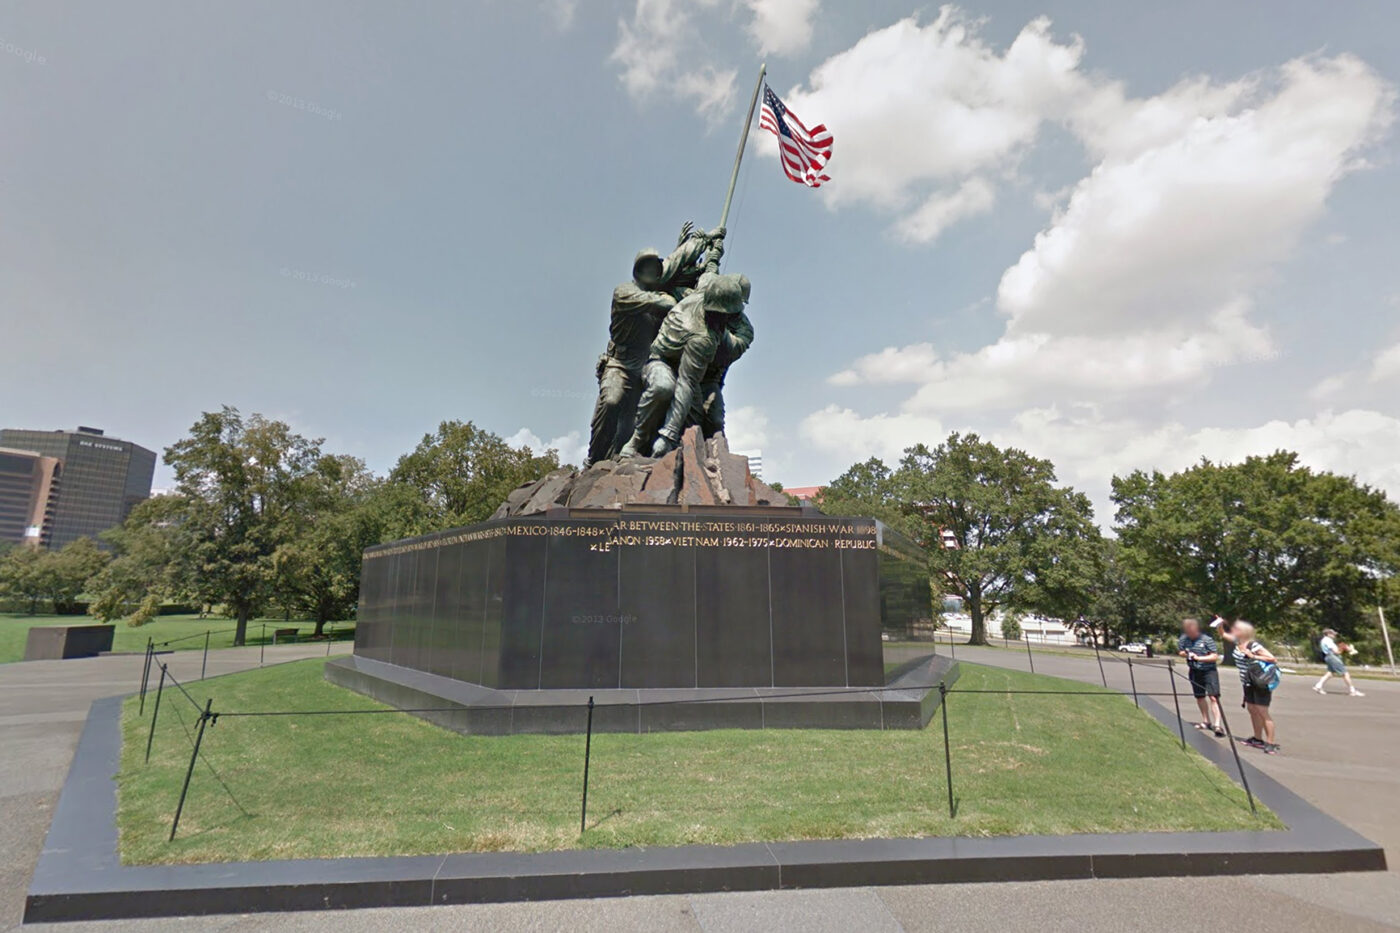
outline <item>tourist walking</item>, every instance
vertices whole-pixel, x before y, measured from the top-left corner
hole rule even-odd
[[[1242,619],[1234,623],[1230,633],[1234,641],[1234,656],[1243,688],[1244,707],[1249,713],[1254,735],[1242,743],[1262,750],[1269,754],[1276,754],[1280,749],[1276,741],[1275,726],[1270,710],[1272,691],[1266,687],[1254,685],[1250,676],[1250,666],[1253,661],[1277,662],[1275,656],[1256,639],[1254,626]]]
[[[1202,632],[1199,620],[1187,617],[1182,623],[1182,633],[1178,640],[1178,654],[1187,659],[1189,679],[1202,719],[1194,726],[1201,731],[1212,731],[1218,738],[1225,735],[1219,702],[1220,690],[1217,665],[1220,657],[1214,639]]]
[[[1356,688],[1342,658],[1343,647],[1337,641],[1338,633],[1333,629],[1329,628],[1324,630],[1318,646],[1327,669],[1323,676],[1312,688],[1315,692],[1326,695],[1325,684],[1334,675],[1342,678],[1349,689],[1349,697],[1365,697],[1363,693]]]

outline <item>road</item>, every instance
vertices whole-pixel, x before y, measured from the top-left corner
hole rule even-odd
[[[1315,695],[1302,678],[1288,678],[1275,704],[1283,755],[1268,757],[1252,751],[1250,760],[1306,798],[1386,847],[1392,871],[1352,875],[1231,877],[1215,882],[1199,879],[1149,879],[920,886],[664,896],[574,901],[60,924],[39,928],[58,933],[125,933],[129,931],[326,931],[332,933],[385,930],[620,931],[872,931],[968,930],[1000,933],[1015,928],[1077,933],[1237,928],[1248,904],[1249,924],[1294,931],[1367,931],[1400,928],[1400,813],[1400,748],[1393,731],[1400,718],[1400,684],[1368,682],[1366,699]],[[0,931],[18,928],[26,888],[91,700],[135,689],[140,673],[141,656],[110,656],[104,658],[0,665],[0,898]],[[1045,654],[1034,659],[1036,672],[1100,682],[1094,659]],[[1025,652],[959,646],[958,659],[1026,670]],[[211,652],[209,676],[258,666],[256,648]],[[167,657],[173,673],[184,681],[199,677],[200,655],[187,652]],[[267,663],[325,654],[323,645],[267,648]],[[1140,689],[1166,690],[1166,672],[1135,662]],[[1127,665],[1110,661],[1104,668],[1111,686],[1128,686]]]

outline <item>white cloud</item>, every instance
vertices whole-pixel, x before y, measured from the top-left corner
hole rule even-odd
[[[905,411],[929,413],[954,410],[980,410],[1017,407],[1027,399],[1059,391],[1097,396],[1172,385],[1190,385],[1214,367],[1245,357],[1268,357],[1276,352],[1268,335],[1248,322],[1242,307],[1229,307],[1196,329],[1167,328],[1127,335],[1057,337],[1045,334],[1006,337],[977,351],[943,357],[929,343],[887,348],[857,359],[851,367],[828,378],[831,385],[913,383],[919,387],[904,405]]]
[[[716,6],[716,0],[693,0],[689,3],[678,0],[637,0],[632,19],[619,20],[619,39],[609,59],[623,68],[619,79],[634,100],[647,101],[661,94],[670,94],[691,101],[701,114],[712,120],[724,115],[732,101],[736,71],[707,65],[687,69],[686,64],[702,60],[704,56],[697,54],[698,30],[693,13],[696,8],[703,10]]]
[[[800,427],[801,436],[818,449],[837,456],[843,466],[866,460],[873,456],[879,457],[889,463],[897,462],[904,449],[920,442],[933,446],[942,441],[947,435],[939,419],[917,414],[877,415],[865,418],[848,408],[831,405],[804,418]]]
[[[959,354],[933,369],[904,407],[914,411],[1015,407],[1027,401],[1063,393],[1074,399],[1094,398],[1173,386],[1190,386],[1207,379],[1211,369],[1247,358],[1267,358],[1277,353],[1269,335],[1249,322],[1240,307],[1229,307],[1197,328],[1168,327],[1131,334],[1053,336],[1045,334],[1010,335],[973,353]]]
[[[1026,410],[1015,417],[1007,429],[988,433],[998,443],[1013,444],[1055,462],[1060,480],[1089,492],[1101,523],[1110,524],[1109,490],[1111,477],[1140,469],[1172,472],[1185,469],[1204,457],[1216,462],[1236,463],[1251,455],[1265,455],[1280,449],[1295,451],[1306,466],[1356,477],[1400,497],[1400,419],[1374,410],[1324,411],[1312,417],[1293,420],[1272,420],[1251,427],[1231,428],[1209,427],[1192,429],[1176,421],[1157,425],[1141,419],[1104,419],[1093,406],[1078,407],[1069,413],[1055,406]]]
[[[561,436],[545,441],[527,427],[523,427],[505,439],[506,443],[516,447],[529,447],[533,453],[539,455],[552,448],[558,453],[561,463],[581,464],[587,455],[587,444],[580,431],[575,430]]]
[[[1340,375],[1335,374],[1319,380],[1309,391],[1308,396],[1315,401],[1323,401],[1337,395],[1346,387],[1349,380],[1344,374]]]
[[[918,209],[900,219],[895,228],[898,235],[906,241],[916,243],[931,243],[945,230],[960,220],[990,211],[995,201],[995,190],[989,182],[979,177],[972,177],[952,192],[936,192],[930,195]]]
[[[1389,123],[1392,92],[1379,75],[1358,59],[1344,55],[1329,59],[1299,59],[1284,65],[1274,81],[1237,82],[1217,89],[1197,79],[1153,99],[1119,103],[1110,136],[1093,133],[1085,139],[1104,159],[1076,188],[1065,210],[1003,277],[998,290],[998,307],[1011,318],[1009,332],[1079,333],[1134,332],[1162,325],[1200,322],[1247,295],[1269,269],[1288,256],[1306,225],[1317,218],[1337,181],[1359,165],[1358,152]],[[1256,92],[1255,87],[1275,83],[1272,93]],[[1129,130],[1135,122],[1145,122],[1150,129]]]
[[[1091,82],[1078,70],[1083,46],[1077,38],[1061,44],[1051,37],[1049,20],[1037,19],[1028,24],[1004,52],[995,51],[978,35],[978,23],[953,6],[944,6],[933,23],[921,24],[915,16],[868,34],[849,49],[830,58],[811,73],[808,89],[794,89],[784,100],[809,121],[826,123],[838,140],[830,165],[833,181],[821,189],[830,205],[866,202],[902,213],[950,188],[956,190],[972,176],[998,172],[1010,166],[1033,143],[1044,120],[1068,115],[1074,102],[1083,96]]]
[[[555,28],[564,33],[573,27],[579,0],[545,0],[544,4],[545,10]]]
[[[996,444],[1018,447],[1055,463],[1058,480],[1088,493],[1100,524],[1111,525],[1110,480],[1136,469],[1180,471],[1204,458],[1230,463],[1282,449],[1293,450],[1306,466],[1352,476],[1400,498],[1400,418],[1372,410],[1325,411],[1308,419],[1274,420],[1242,428],[1191,428],[1179,422],[1156,423],[1142,418],[1106,418],[1096,406],[1084,405],[1065,408],[1053,405],[1021,411],[1002,426],[973,428]],[[801,424],[802,436],[821,451],[834,455],[839,469],[876,455],[893,466],[908,446],[921,442],[933,447],[953,429],[967,430],[968,426],[948,425],[927,416],[906,413],[865,417],[833,404],[808,416]]]
[[[1363,165],[1361,154],[1390,123],[1394,92],[1371,68],[1352,56],[1295,59],[1273,73],[1221,85],[1195,78],[1143,101],[1125,99],[1118,85],[1065,81],[1080,99],[1061,117],[1102,161],[1074,187],[1067,203],[1000,281],[996,304],[1009,321],[1001,339],[974,352],[939,357],[925,344],[868,356],[830,378],[835,385],[902,380],[905,370],[885,368],[894,359],[918,358],[923,378],[904,409],[920,413],[992,407],[1015,408],[1037,399],[1077,402],[1114,393],[1204,382],[1219,365],[1273,358],[1277,353],[1267,325],[1253,319],[1253,295],[1275,267],[1287,259],[1307,225],[1320,216],[1337,181]],[[895,228],[908,233],[920,214],[902,217]],[[925,231],[937,233],[940,219],[936,203]]]
[[[737,452],[762,450],[768,443],[769,435],[768,431],[769,423],[766,414],[756,406],[749,405],[726,411],[725,420],[725,435],[729,443],[730,449]]]
[[[1393,380],[1400,376],[1400,342],[1379,352],[1373,362],[1369,377],[1372,382],[1380,382]]]
[[[852,368],[837,373],[827,379],[831,385],[846,386],[867,383],[921,383],[928,380],[933,369],[941,364],[936,350],[931,343],[921,343],[902,347],[888,347],[876,353],[862,357],[856,361]]]
[[[811,41],[813,30],[813,20],[818,8],[818,0],[745,0],[745,4],[754,15],[747,29],[758,47],[760,54],[792,55],[805,49]]]

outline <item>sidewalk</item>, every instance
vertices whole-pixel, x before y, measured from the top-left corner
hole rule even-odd
[[[1400,873],[1329,876],[1254,876],[1213,883],[1195,879],[1111,880],[837,889],[506,904],[72,924],[27,928],[54,932],[276,930],[346,933],[375,930],[634,931],[904,931],[1025,929],[1087,933],[1094,931],[1200,930],[1198,912],[1182,906],[1205,902],[1214,916],[1231,901],[1260,903],[1273,928],[1304,931],[1383,930],[1400,924]],[[91,699],[135,690],[141,673],[142,655],[77,660],[18,663],[0,666],[0,912],[0,931],[18,926],[24,894]],[[1394,852],[1400,851],[1400,819],[1393,810],[1400,783],[1400,752],[1391,730],[1400,717],[1400,685],[1378,684],[1365,700],[1316,696],[1303,681],[1290,677],[1276,705],[1284,754],[1271,758],[1257,754],[1249,760]],[[1046,655],[1035,659],[1036,672],[1099,683],[1095,661]],[[257,647],[210,652],[209,675],[257,667]],[[958,646],[958,659],[1015,668],[1018,660],[1006,652]],[[267,648],[268,663],[325,655],[325,644]],[[162,656],[181,680],[196,680],[201,660],[198,651]],[[1142,690],[1165,689],[1166,672],[1134,663]],[[1110,685],[1127,685],[1127,666],[1104,661]],[[349,643],[336,643],[331,653],[347,652]]]

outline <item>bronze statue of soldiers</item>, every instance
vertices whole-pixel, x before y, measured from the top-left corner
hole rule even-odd
[[[663,318],[694,288],[704,271],[716,268],[722,251],[723,230],[696,232],[688,221],[682,228],[676,249],[664,260],[655,249],[642,249],[634,260],[632,281],[619,285],[613,292],[610,321],[610,338],[607,351],[598,361],[599,394],[592,420],[587,463],[591,463],[617,456],[634,429],[638,400],[642,392],[642,373]]]
[[[728,347],[727,357],[731,363],[735,349],[741,354],[753,337],[750,325],[747,341],[729,334],[731,320],[743,312],[744,292],[740,275],[707,274],[700,279],[697,288],[669,310],[650,348],[649,358],[643,370],[644,391],[638,406],[635,429],[620,456],[660,456],[675,448],[687,423],[703,405],[701,390],[722,345]],[[722,382],[722,374],[728,363],[721,363],[716,372],[716,382]],[[715,394],[720,406],[718,412],[722,422],[722,400]]]
[[[743,355],[752,344],[754,337],[753,325],[745,312],[741,311],[729,318],[716,350],[715,357],[701,381],[696,407],[692,409],[691,420],[700,425],[703,436],[707,439],[724,431],[725,409],[723,395],[723,386],[729,367]],[[751,284],[747,276],[739,275],[739,281],[743,304],[747,305],[751,292]]]

